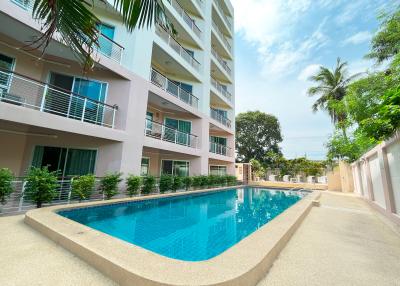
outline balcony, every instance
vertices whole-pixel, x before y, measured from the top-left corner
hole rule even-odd
[[[172,95],[176,97],[187,104],[197,109],[198,109],[198,105],[199,99],[195,96],[180,87],[173,82],[169,79],[154,69],[152,69],[151,74],[151,82],[155,85],[166,91]]]
[[[214,0],[214,2],[216,5],[221,15],[223,16],[225,23],[229,29],[230,33],[232,30],[232,24],[228,17],[226,15],[222,7],[220,2],[218,1],[220,0]]]
[[[106,104],[54,86],[30,78],[10,71],[0,70],[0,102],[11,104],[52,114],[69,118],[80,121],[111,128],[115,128],[115,122],[117,106],[111,106]]]
[[[176,11],[184,21],[189,27],[196,35],[199,38],[201,38],[201,31],[195,23],[195,22],[186,12],[179,3],[175,0],[167,0]]]
[[[223,33],[222,32],[219,28],[217,24],[213,21],[212,22],[212,26],[219,36],[222,41],[229,52],[230,53],[232,52],[232,48],[230,44]]]
[[[209,152],[220,155],[232,157],[233,155],[232,148],[226,147],[228,146],[223,145],[213,142],[209,142]]]
[[[229,128],[231,128],[231,120],[224,116],[219,113],[216,109],[212,108],[210,108],[210,117],[219,122],[225,126]]]
[[[230,102],[232,102],[232,96],[230,92],[224,88],[222,84],[217,81],[217,80],[212,77],[210,77],[211,83],[220,94],[221,95]]]
[[[123,50],[124,52],[124,47],[114,41],[103,34],[99,33],[98,40],[99,46],[94,46],[94,49],[104,56],[113,60],[120,64],[122,60]],[[25,10],[31,14],[33,9],[34,0],[12,0],[10,1]],[[59,41],[64,44],[62,40]]]
[[[227,63],[223,60],[221,56],[214,50],[216,49],[211,48],[211,52],[212,54],[221,65],[225,71],[226,71],[229,76],[231,76],[231,70]]]
[[[182,58],[197,71],[201,70],[200,69],[200,63],[184,48],[172,37],[168,31],[164,29],[161,25],[157,24],[156,27],[156,34],[169,46]]]
[[[145,128],[145,136],[168,142],[193,148],[197,148],[198,144],[198,137],[192,134],[179,131],[177,129],[169,127],[163,124],[153,121],[149,119],[146,119]]]

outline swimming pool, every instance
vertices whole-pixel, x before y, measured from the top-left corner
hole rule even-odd
[[[209,259],[218,255],[234,245],[270,221],[302,198],[307,192],[295,192],[246,187],[242,188],[192,194],[138,201],[119,203],[60,211],[58,214],[102,232],[167,257],[187,261],[200,261]]]

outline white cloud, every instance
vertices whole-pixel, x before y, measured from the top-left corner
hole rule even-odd
[[[303,69],[298,76],[298,79],[302,81],[306,81],[319,70],[321,65],[317,64],[310,64]]]
[[[262,74],[266,77],[279,77],[283,74],[287,75],[295,71],[299,65],[309,58],[312,52],[317,50],[324,46],[329,39],[323,30],[327,19],[324,19],[316,28],[316,29],[301,39],[293,34],[294,29],[313,5],[315,5],[315,1],[307,0],[232,0],[235,7],[235,21],[236,31],[243,33],[244,39],[254,45],[257,49],[260,61],[263,67]],[[322,5],[328,5],[328,0],[320,0]]]
[[[368,31],[361,31],[349,37],[343,41],[343,45],[347,45],[349,44],[356,45],[364,43],[370,41],[373,35]]]

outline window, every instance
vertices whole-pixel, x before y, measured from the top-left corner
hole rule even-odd
[[[209,171],[210,175],[215,175],[220,176],[227,175],[227,166],[222,166],[210,165],[210,169]]]
[[[12,71],[14,67],[14,59],[10,57],[0,54],[0,69],[1,67],[0,74],[0,89],[1,91],[5,90],[7,93],[11,82],[11,74],[5,71]]]
[[[99,41],[100,51],[101,52],[107,56],[111,56],[112,55],[113,47],[113,42],[112,42],[114,39],[115,27],[102,23],[101,23],[97,25],[97,27],[99,31],[103,36],[104,37],[99,37]]]
[[[59,171],[59,176],[65,177],[66,176],[73,176],[80,175],[93,174],[94,172],[97,150],[90,150],[66,148],[53,147],[45,146],[36,146],[34,150],[33,159],[31,165],[35,167],[41,167],[48,166],[49,171]]]
[[[213,144],[210,144],[210,152],[218,154],[225,155],[227,154],[227,147],[226,149],[227,143],[227,138],[214,136],[210,136],[210,142]]]
[[[140,175],[143,176],[147,176],[149,174],[149,170],[150,160],[149,158],[143,157],[141,160],[141,170]]]
[[[227,111],[226,110],[216,109],[214,110],[221,116],[225,118],[227,118]]]
[[[190,145],[190,136],[189,136],[191,132],[191,122],[182,120],[169,118],[165,118],[165,125],[171,128],[167,128],[165,131],[165,139],[169,141],[175,142],[178,144],[186,145]],[[175,129],[179,131],[175,137]]]
[[[84,111],[84,117],[84,121],[102,125],[104,113],[104,107],[94,101],[105,102],[107,93],[107,83],[91,80],[65,75],[54,73],[50,73],[50,83],[59,89],[62,93],[50,89],[46,95],[45,110],[50,113],[61,115],[80,120]],[[86,103],[84,110],[84,100],[79,97],[71,97],[65,94],[66,91],[72,91],[75,93],[93,100]]]
[[[189,162],[187,161],[182,161],[166,160],[162,160],[162,164],[161,171],[162,174],[167,174],[177,176],[186,177],[184,176],[189,176]]]

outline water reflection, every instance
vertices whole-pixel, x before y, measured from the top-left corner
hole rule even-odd
[[[62,212],[61,215],[116,237],[168,257],[190,261],[197,261],[209,259],[221,253],[271,220],[299,200],[305,194],[297,192],[278,191],[255,188],[242,188],[233,190],[221,191],[217,193],[210,193],[168,198],[131,203],[119,204]]]

